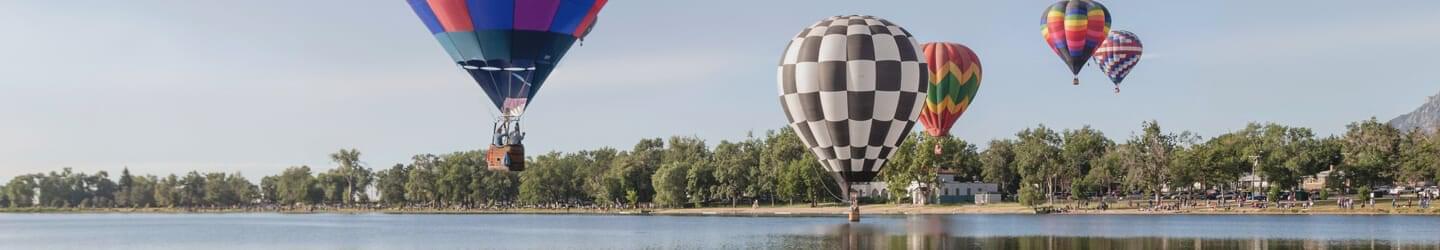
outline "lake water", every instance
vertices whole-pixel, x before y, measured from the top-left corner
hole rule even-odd
[[[988,215],[866,216],[861,223],[847,223],[840,217],[737,217],[697,216],[545,215],[402,215],[380,214],[0,214],[0,248],[7,249],[497,249],[869,249],[983,248],[988,249],[1191,249],[1361,248],[1440,249],[1440,216],[1238,215]]]

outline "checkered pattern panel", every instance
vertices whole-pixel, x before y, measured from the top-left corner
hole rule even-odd
[[[921,110],[928,85],[928,73],[919,44],[908,31],[886,20],[870,16],[851,16],[829,17],[800,32],[787,46],[778,69],[780,100],[791,126],[828,171],[838,173],[850,182],[871,181],[913,127]]]
[[[1115,30],[1108,36],[1106,40],[1096,51],[1094,58],[1095,62],[1104,73],[1117,85],[1122,82],[1131,70],[1139,61],[1143,51],[1143,47],[1136,35],[1130,32],[1121,30]]]

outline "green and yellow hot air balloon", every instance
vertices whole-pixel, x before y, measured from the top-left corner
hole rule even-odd
[[[982,77],[982,69],[979,59],[973,51],[964,45],[956,43],[936,42],[923,44],[923,50],[930,75],[927,97],[921,111],[919,118],[928,135],[936,137],[946,136],[958,118],[962,116],[974,99],[980,85]]]

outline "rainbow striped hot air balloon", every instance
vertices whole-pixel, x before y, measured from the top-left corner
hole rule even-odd
[[[974,99],[980,85],[982,77],[982,69],[979,59],[973,51],[964,45],[956,43],[941,43],[933,42],[922,45],[930,75],[929,90],[919,118],[929,136],[946,136],[957,119],[962,116]]]
[[[1046,42],[1054,51],[1070,68],[1074,77],[1074,84],[1079,85],[1078,75],[1080,71],[1105,39],[1110,30],[1111,18],[1109,11],[1100,3],[1092,0],[1062,0],[1052,5],[1047,9],[1042,17],[1042,34]]]

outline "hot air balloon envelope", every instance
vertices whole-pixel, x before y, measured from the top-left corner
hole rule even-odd
[[[889,21],[871,16],[835,16],[823,20],[802,31],[788,44],[778,68],[780,100],[791,126],[831,174],[842,184],[872,181],[912,128],[921,109],[928,85],[928,73],[918,44],[910,33]]]
[[[574,43],[588,33],[606,0],[407,0],[416,14],[459,67],[468,72],[503,116],[514,117],[520,116],[561,59]]]
[[[982,70],[978,56],[966,46],[956,43],[926,43],[923,48],[930,74],[927,96],[919,118],[928,135],[937,137],[946,136],[958,118],[962,116],[974,99],[980,85]]]
[[[1120,84],[1130,72],[1138,63],[1141,58],[1143,51],[1143,46],[1137,36],[1131,32],[1120,30],[1115,30],[1110,34],[1102,45],[1097,51],[1094,58],[1097,65],[1112,81],[1116,86],[1116,90],[1118,93]]]
[[[1078,74],[1085,64],[1104,40],[1110,28],[1111,18],[1109,11],[1100,3],[1092,0],[1062,0],[1048,7],[1042,17],[1042,34],[1046,43],[1066,64],[1076,77],[1074,83],[1078,85]]]

